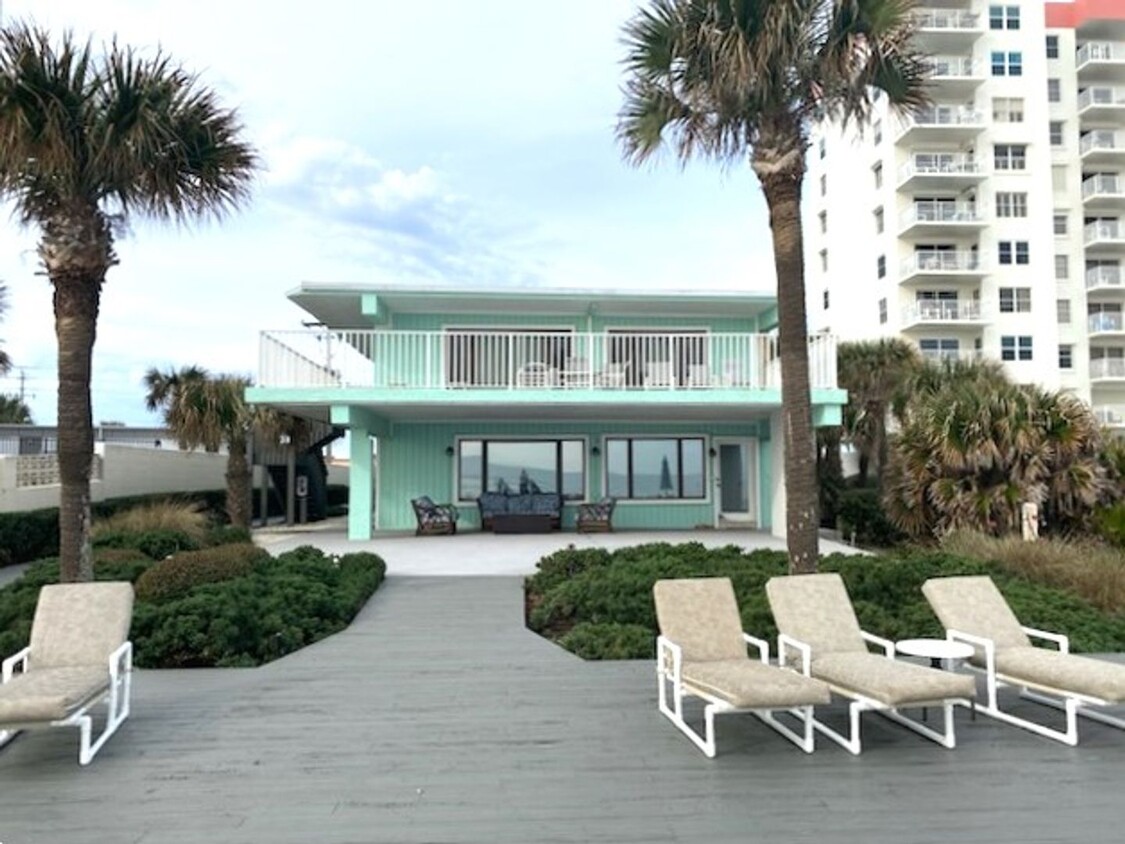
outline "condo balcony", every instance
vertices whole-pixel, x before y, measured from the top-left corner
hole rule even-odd
[[[1085,271],[1085,285],[1088,294],[1116,293],[1121,294],[1125,293],[1125,274],[1121,266],[1098,266],[1089,268]]]
[[[1090,382],[1125,382],[1125,357],[1112,357],[1090,360]]]
[[[1093,413],[1099,424],[1115,430],[1125,430],[1125,404],[1118,405],[1094,405],[1092,408]]]
[[[1125,87],[1115,86],[1090,86],[1080,91],[1078,97],[1078,113],[1080,120],[1095,122],[1120,122],[1125,121]]]
[[[1109,130],[1094,130],[1082,134],[1080,138],[1080,154],[1083,167],[1116,166],[1125,166],[1125,132]]]
[[[979,303],[954,300],[952,301],[931,300],[920,301],[902,310],[902,330],[922,327],[929,328],[935,326],[971,326],[983,324]]]
[[[987,176],[981,163],[970,154],[938,151],[932,152],[917,151],[911,154],[910,158],[900,167],[898,189],[911,192],[932,190],[959,191],[978,184]]]
[[[1084,244],[1088,250],[1117,254],[1125,252],[1125,226],[1118,220],[1100,220],[1084,225]]]
[[[923,360],[935,363],[950,362],[962,362],[969,363],[983,360],[983,353],[979,350],[954,348],[938,349],[919,348],[919,354]]]
[[[1105,211],[1115,211],[1125,206],[1125,180],[1115,174],[1097,174],[1084,180],[1082,184],[1082,193],[1084,210],[1090,213]]]
[[[908,284],[937,282],[978,281],[988,272],[977,251],[934,250],[918,250],[902,262],[901,269],[900,283]]]
[[[1089,314],[1087,320],[1088,333],[1092,336],[1097,335],[1103,338],[1114,338],[1118,336],[1125,336],[1125,320],[1121,312],[1101,312]]]
[[[914,110],[903,118],[897,139],[898,143],[908,144],[929,143],[965,143],[970,141],[987,128],[983,113],[968,106],[942,104]]]
[[[937,95],[952,98],[969,98],[986,79],[983,65],[975,62],[969,56],[932,56],[925,61],[928,71],[929,85]]]
[[[1077,72],[1080,82],[1114,82],[1125,81],[1125,43],[1115,42],[1088,42],[1078,49],[1076,57]]]
[[[902,215],[899,236],[930,236],[946,234],[972,234],[983,228],[985,224],[983,215],[975,204],[950,202],[938,200],[917,201]]]
[[[915,41],[919,48],[925,52],[934,54],[963,52],[971,49],[976,40],[984,34],[985,30],[979,15],[964,10],[940,8],[920,8],[915,11],[915,19],[917,26]]]

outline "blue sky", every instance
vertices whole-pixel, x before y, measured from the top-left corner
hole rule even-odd
[[[637,169],[623,163],[613,132],[621,97],[620,28],[640,4],[634,0],[572,0],[562,6],[515,0],[429,0],[423,3],[346,0],[296,3],[288,0],[5,0],[2,14],[105,41],[113,37],[141,49],[163,48],[237,110],[265,165],[247,209],[224,222],[177,230],[134,220],[105,283],[94,356],[94,419],[146,424],[158,421],[144,410],[141,379],[147,368],[199,364],[220,372],[255,373],[259,330],[298,327],[303,313],[284,298],[301,281],[443,285],[773,291],[774,279],[765,204],[750,169],[699,162],[682,169],[671,155]],[[0,382],[0,391],[18,392],[20,371],[37,422],[55,422],[56,361],[50,286],[36,265],[34,230],[21,231],[6,215],[0,227],[0,277],[9,287],[9,307],[0,338],[18,368]]]

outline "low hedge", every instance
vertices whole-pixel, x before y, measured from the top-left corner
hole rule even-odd
[[[772,641],[777,632],[764,592],[766,580],[788,572],[785,552],[761,550],[745,553],[733,546],[710,550],[695,542],[676,546],[660,543],[621,549],[614,552],[570,548],[543,559],[538,572],[526,581],[527,626],[583,657],[597,659],[652,658],[657,628],[651,588],[659,578],[730,576],[737,594],[744,630]],[[862,627],[890,639],[945,635],[920,590],[929,577],[965,574],[990,574],[1024,624],[1069,633],[1073,651],[1125,652],[1125,616],[1102,613],[1075,595],[1009,574],[992,564],[932,551],[905,551],[883,556],[833,555],[821,559],[820,571],[838,571],[844,578]]]
[[[165,579],[176,558],[153,563],[131,549],[108,549],[96,553],[94,570],[96,580],[128,580],[139,586],[131,632],[135,664],[149,669],[206,666],[252,666],[276,659],[346,627],[384,579],[385,563],[373,553],[355,553],[336,558],[307,547],[271,559],[265,554],[244,574],[219,581],[199,583],[178,594],[163,595],[158,601],[144,598],[139,587],[149,571],[161,567]],[[40,587],[58,580],[58,561],[46,560],[32,564],[22,577],[0,589],[0,655],[8,656],[26,646]],[[234,558],[250,558],[245,546],[234,545],[193,553],[230,554]],[[222,563],[213,563],[212,571],[222,568]]]
[[[139,600],[158,602],[181,596],[202,584],[228,580],[249,574],[256,566],[271,558],[267,551],[249,543],[217,546],[201,550],[189,550],[176,553],[150,566],[136,582],[136,595]]]

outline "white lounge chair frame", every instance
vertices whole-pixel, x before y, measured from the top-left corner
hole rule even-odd
[[[956,748],[953,711],[955,705],[972,706],[973,702],[967,699],[950,698],[931,701],[911,702],[908,708],[940,708],[943,713],[943,730],[936,730],[921,722],[903,715],[898,708],[868,697],[849,687],[840,686],[822,678],[814,678],[826,683],[832,691],[849,699],[849,732],[846,736],[818,720],[813,722],[816,729],[854,755],[859,755],[862,749],[860,717],[864,711],[874,711],[949,749]],[[811,678],[811,646],[786,634],[778,634],[779,664],[784,667],[787,663],[787,648],[791,647],[801,653],[801,673]],[[886,657],[893,660],[895,653],[894,642],[862,630],[860,634],[864,640],[882,648]]]
[[[90,763],[102,746],[115,732],[130,713],[132,662],[132,642],[126,641],[113,652],[108,660],[109,686],[81,705],[65,719],[43,722],[31,722],[23,723],[12,729],[0,729],[0,749],[14,739],[22,730],[55,727],[77,727],[80,733],[79,764],[84,766]],[[30,667],[30,646],[2,662],[2,683],[9,683],[19,672],[26,672]],[[89,711],[102,702],[108,705],[104,730],[92,741],[93,718]]]
[[[813,752],[815,744],[813,709],[811,705],[781,709],[769,708],[740,708],[692,686],[682,679],[682,648],[662,635],[657,637],[658,704],[660,711],[698,747],[711,759],[716,755],[714,727],[715,716],[719,714],[744,713],[752,714],[807,753]],[[684,716],[683,701],[685,697],[697,697],[705,701],[703,735],[692,728]],[[758,649],[760,662],[769,666],[769,643],[743,632],[743,640]],[[780,711],[788,712],[799,720],[802,730],[798,733],[776,719],[773,713]],[[671,683],[671,706],[668,701],[668,687]]]
[[[1077,716],[1083,717],[1121,729],[1125,729],[1125,720],[1099,711],[1091,711],[1090,707],[1106,707],[1120,705],[1113,702],[1063,689],[1037,684],[1021,678],[999,672],[996,666],[996,645],[992,639],[949,628],[946,635],[948,640],[963,642],[980,647],[984,652],[985,668],[967,663],[968,667],[985,675],[987,694],[987,705],[977,705],[977,711],[1051,739],[1073,746],[1078,744]],[[1005,685],[1019,688],[1019,697],[1065,711],[1066,729],[1061,731],[1021,717],[1000,708],[998,690]],[[1069,638],[1065,635],[1021,625],[1023,632],[1030,637],[1054,642],[1061,654],[1069,654]]]

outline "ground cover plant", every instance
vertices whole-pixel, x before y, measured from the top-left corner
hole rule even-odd
[[[95,554],[95,580],[129,580],[138,589],[131,634],[136,665],[145,668],[255,666],[283,656],[345,628],[383,580],[386,565],[377,555],[360,552],[331,558],[310,545],[274,557],[250,544],[233,544],[177,554],[156,562],[135,548],[98,549]],[[26,645],[40,587],[59,580],[58,560],[48,559],[33,563],[22,577],[0,589],[0,655],[10,655]]]
[[[768,578],[788,573],[785,552],[760,549],[749,553],[734,545],[709,550],[697,542],[677,545],[656,543],[613,550],[566,548],[542,559],[526,584],[527,626],[586,659],[653,659],[656,622],[651,589],[662,578],[728,576],[738,597],[744,630],[774,640],[777,632],[763,590]],[[969,574],[990,574],[1024,624],[1068,633],[1075,652],[1125,652],[1125,613],[1103,611],[1079,595],[1013,572],[1001,565],[941,551],[915,550],[871,556],[833,554],[821,560],[820,571],[838,571],[846,583],[862,627],[890,639],[945,635],[920,590],[929,577]]]

